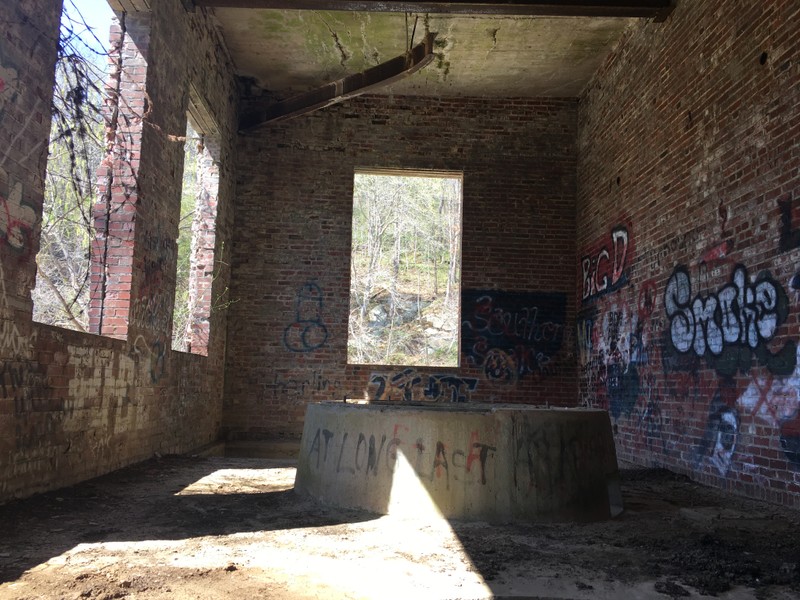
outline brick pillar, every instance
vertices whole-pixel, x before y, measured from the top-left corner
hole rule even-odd
[[[197,354],[207,355],[212,304],[212,287],[215,269],[214,254],[216,234],[215,229],[219,182],[219,165],[215,157],[219,156],[218,139],[205,136],[204,145],[199,157],[198,172],[198,181],[199,187],[192,227],[192,240],[189,282],[189,305],[190,311],[188,345],[187,350]]]
[[[105,86],[106,154],[98,170],[98,199],[93,208],[95,235],[91,249],[92,266],[90,282],[89,330],[94,333],[125,340],[128,331],[134,242],[134,230],[138,192],[137,179],[139,170],[143,115],[148,109],[145,89],[150,23],[150,14],[123,15],[111,28],[109,57],[110,75]]]

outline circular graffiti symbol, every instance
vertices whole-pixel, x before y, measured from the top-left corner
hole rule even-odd
[[[295,305],[296,319],[284,331],[283,340],[285,347],[292,352],[310,352],[323,346],[328,339],[328,331],[321,318],[323,299],[322,289],[315,282],[308,282],[300,288],[297,294]]]
[[[283,339],[285,345],[290,351],[297,352],[310,352],[323,346],[327,340],[328,336],[327,328],[320,322],[313,322],[294,322],[285,329]]]
[[[514,360],[510,355],[503,351],[498,349],[490,349],[486,356],[484,364],[484,372],[487,379],[494,382],[505,383],[513,383],[516,379],[516,366]]]

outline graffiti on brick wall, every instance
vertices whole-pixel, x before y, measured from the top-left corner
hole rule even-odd
[[[21,334],[15,321],[11,318],[9,318],[4,315],[0,315],[0,353],[7,356],[13,356],[17,357],[27,355],[30,349],[30,344],[28,339]],[[0,293],[4,293],[4,291],[0,291]]]
[[[791,191],[789,194],[777,200],[778,207],[780,212],[780,225],[779,252],[785,252],[800,247],[800,228],[795,228],[795,205]]]
[[[2,120],[7,107],[14,102],[17,96],[19,86],[18,75],[18,71],[10,65],[5,57],[0,45],[0,121]]]
[[[665,244],[637,252],[639,275],[655,277],[641,283],[633,282],[584,304],[577,317],[577,343],[582,393],[586,404],[607,408],[630,450],[657,465],[662,456],[687,457],[681,445],[689,443],[689,467],[728,477],[732,471],[761,470],[760,462],[751,460],[750,444],[779,446],[788,462],[800,469],[800,350],[791,336],[790,301],[800,304],[800,272],[780,284],[768,270],[755,273],[728,258],[735,245],[733,238],[710,244],[689,266],[676,266],[675,254],[686,254],[703,243],[696,233],[679,234]],[[800,248],[799,220],[790,194],[778,202],[781,218],[780,252]],[[722,234],[725,230],[727,212],[720,208]]]
[[[666,269],[671,269],[674,265],[674,257],[685,254],[694,243],[694,238],[691,233],[675,232],[669,239],[662,243],[650,246],[637,248],[636,264],[639,274],[644,277],[652,277],[663,274]]]
[[[584,389],[588,395],[586,401],[608,408],[615,419],[623,415],[631,417],[641,390],[639,365],[649,362],[649,341],[642,310],[634,311],[626,300],[620,300],[615,294],[629,283],[629,269],[633,259],[632,241],[629,226],[619,224],[584,252],[580,262],[582,308],[577,318],[577,337],[580,369]],[[653,309],[652,288],[648,285],[642,291],[640,302],[645,305],[648,317]],[[606,305],[598,302],[609,295],[614,299]]]
[[[6,172],[0,168],[0,238],[5,246],[11,249],[15,254],[25,257],[29,256],[33,248],[33,232],[36,220],[34,208],[25,204],[23,197],[23,185],[17,181],[12,184]]]
[[[791,419],[784,420],[780,425],[780,444],[785,455],[788,460],[797,467],[800,467],[800,413],[796,412]]]
[[[710,404],[704,434],[700,441],[695,448],[695,457],[694,468],[699,469],[705,461],[712,466],[721,475],[725,476],[730,468],[734,453],[736,449],[739,432],[740,417],[737,408],[724,401],[720,390],[718,388]]]
[[[640,410],[634,409],[636,416],[637,430],[638,434],[642,436],[645,446],[650,452],[655,451],[665,455],[669,454],[670,452],[664,432],[665,426],[665,419],[662,412],[660,400],[657,395],[651,393],[651,397],[645,401],[644,408]],[[647,389],[652,391],[654,386],[647,386]]]
[[[795,369],[789,376],[777,376],[773,374],[754,376],[737,401],[738,408],[745,414],[755,418],[777,430],[781,447],[787,459],[800,467],[800,357],[799,355]]]
[[[388,401],[417,402],[468,402],[478,386],[478,380],[474,378],[466,378],[451,374],[422,374],[411,368],[408,368],[396,373],[385,373],[373,372],[370,377],[368,393],[370,400],[375,402]]]
[[[14,400],[14,414],[19,415],[35,412],[64,411],[64,399],[52,397],[52,391],[45,376],[35,364],[25,361],[7,361],[0,364],[0,398]]]
[[[170,292],[175,284],[168,285],[165,276],[175,266],[177,247],[175,241],[164,234],[159,230],[155,232],[145,232],[141,243],[145,253],[145,259],[142,266],[142,281],[139,287],[137,296],[131,303],[129,322],[133,326],[160,332],[168,331],[172,317],[172,312],[170,308],[171,296]]]
[[[653,308],[650,298],[653,289],[647,283],[642,289],[639,312],[632,310],[625,301],[611,302],[602,312],[594,305],[582,310],[577,321],[579,364],[585,390],[594,398],[596,403],[610,410],[612,416],[616,419],[623,415],[631,417],[640,394],[647,390],[639,370],[651,362],[652,326],[651,316]]]
[[[18,152],[27,147],[27,153],[22,156],[15,155],[14,162],[21,165],[27,162],[29,158],[40,153],[48,141],[46,136],[40,138],[38,133],[34,136],[27,136],[26,143],[18,143],[23,139],[31,125],[40,125],[44,119],[49,117],[49,102],[43,100],[41,90],[37,90],[36,98],[28,97],[29,103],[15,117],[19,119],[12,128],[7,128],[8,134],[13,130],[13,137],[6,141],[0,148],[0,166],[4,165],[8,160],[12,152]],[[19,77],[19,70],[6,58],[0,43],[0,122],[3,121],[9,108],[16,104],[23,95],[22,81]],[[42,108],[47,108],[47,117],[43,115]],[[31,143],[31,138],[39,139]]]
[[[23,336],[18,326],[14,315],[9,308],[5,273],[3,268],[2,261],[0,261],[0,355],[18,358],[29,357],[32,351],[32,346],[36,336],[35,331],[28,336]]]
[[[510,292],[495,290],[462,290],[462,350],[471,366],[482,368],[487,380],[500,383],[512,383],[530,374],[547,375],[554,369],[556,356],[563,343],[566,306],[566,295],[561,293],[523,292]]]
[[[150,383],[155,384],[159,382],[166,372],[167,353],[170,348],[170,344],[166,340],[158,339],[148,342],[143,335],[138,335],[132,347],[133,356],[142,361],[149,376]]]
[[[64,355],[56,354],[54,360],[59,364],[64,364],[78,376],[69,378],[69,396],[81,402],[87,399],[91,401],[102,396],[109,396],[118,392],[122,395],[126,395],[132,391],[128,386],[134,374],[135,360],[124,354],[119,354],[107,348],[80,344],[67,346],[68,352]]]
[[[682,355],[690,353],[705,358],[708,364],[720,374],[733,376],[737,371],[748,372],[752,354],[774,374],[783,375],[791,373],[796,365],[796,344],[792,341],[785,342],[782,348],[774,352],[766,344],[775,337],[778,328],[788,317],[788,300],[783,287],[766,271],[759,273],[752,282],[744,265],[736,265],[732,274],[730,282],[714,292],[692,296],[692,280],[686,267],[679,267],[674,270],[665,288],[664,305],[669,324],[668,342],[671,349]]]
[[[631,242],[628,226],[616,225],[611,231],[609,236],[592,245],[592,250],[585,253],[580,260],[580,264],[582,288],[582,303],[589,303],[599,297],[617,290],[626,284],[629,280],[628,269],[632,259]]]
[[[684,388],[683,382],[691,387],[690,374],[682,371],[675,376],[682,381],[680,385],[670,378],[671,386],[662,376],[662,360],[661,351],[666,320],[663,314],[656,280],[650,279],[637,284],[633,283],[597,301],[582,307],[577,318],[577,345],[582,398],[583,404],[607,409],[616,426],[625,426],[630,446],[647,455],[651,464],[659,464],[662,458],[675,452],[674,433],[681,428],[681,421],[674,411],[665,409],[665,399],[679,397],[693,405],[704,400]]]
[[[139,328],[144,328],[156,331],[165,331],[169,326],[171,319],[168,309],[169,303],[166,293],[163,289],[153,295],[146,294],[142,294],[132,302],[131,307],[129,323]]]
[[[328,331],[322,319],[323,301],[323,291],[317,283],[310,281],[305,284],[298,290],[295,301],[295,320],[284,329],[283,339],[284,345],[288,351],[302,353],[311,352],[324,346],[328,338]]]
[[[630,415],[639,396],[640,380],[636,364],[631,362],[631,329],[632,321],[624,306],[616,310],[610,310],[604,313],[599,338],[600,342],[599,349],[605,372],[605,384],[612,416],[617,417],[621,414]]]
[[[279,400],[283,403],[304,403],[312,401],[316,396],[331,394],[340,387],[340,382],[318,370],[304,376],[288,376],[282,373],[275,373],[273,380],[263,385],[261,392],[261,401]]]
[[[63,425],[64,417],[63,413],[47,412],[30,413],[26,418],[16,418],[15,423],[15,440],[17,451],[30,450],[47,445],[51,446],[58,445],[64,437]]]
[[[159,291],[152,294],[141,292],[139,296],[132,301],[131,305],[129,322],[133,327],[149,329],[156,331],[165,331],[169,326],[171,320],[171,316],[168,310],[169,301],[163,286]],[[154,289],[148,285],[146,289]]]
[[[317,470],[333,470],[337,475],[344,476],[361,474],[365,477],[371,475],[376,477],[384,473],[393,473],[398,452],[403,452],[419,478],[433,481],[442,480],[448,490],[452,480],[485,485],[487,481],[487,473],[493,466],[496,447],[481,438],[478,431],[472,431],[468,440],[428,440],[412,435],[409,427],[396,423],[391,432],[370,433],[366,432],[336,432],[323,428],[317,428],[308,451],[309,466]]]
[[[63,435],[62,426],[65,415],[65,400],[54,393],[41,369],[37,364],[26,361],[7,361],[0,364],[0,399],[13,401],[13,409],[15,428],[15,442],[17,450],[29,450],[47,443],[52,443]]]

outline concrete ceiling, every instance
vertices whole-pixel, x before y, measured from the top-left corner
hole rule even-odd
[[[413,42],[419,43],[427,30],[437,32],[434,60],[419,72],[378,92],[383,93],[442,96],[573,97],[579,94],[626,27],[638,19],[614,17],[537,17],[486,15],[419,15]],[[310,90],[403,54],[408,46],[416,18],[399,13],[225,8],[216,7],[214,11],[240,76],[253,78],[258,86],[282,98]]]

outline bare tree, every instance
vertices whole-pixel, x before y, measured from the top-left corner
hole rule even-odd
[[[445,315],[446,310],[457,311],[456,293],[460,260],[460,178],[393,176],[362,173],[357,175],[354,188],[353,247],[351,274],[351,313],[349,329],[349,361],[359,363],[413,364],[456,364],[457,315]],[[447,264],[447,279],[440,282],[440,268]],[[445,298],[439,298],[440,285],[446,285]],[[443,323],[447,323],[447,332],[437,333]]]
[[[32,294],[35,320],[85,332],[88,324],[89,279],[90,265],[89,247],[93,236],[92,205],[96,196],[95,174],[104,153],[104,123],[102,106],[106,56],[95,48],[103,46],[68,0],[62,14],[56,71],[48,164],[46,174],[40,248],[37,258],[37,282]]]

